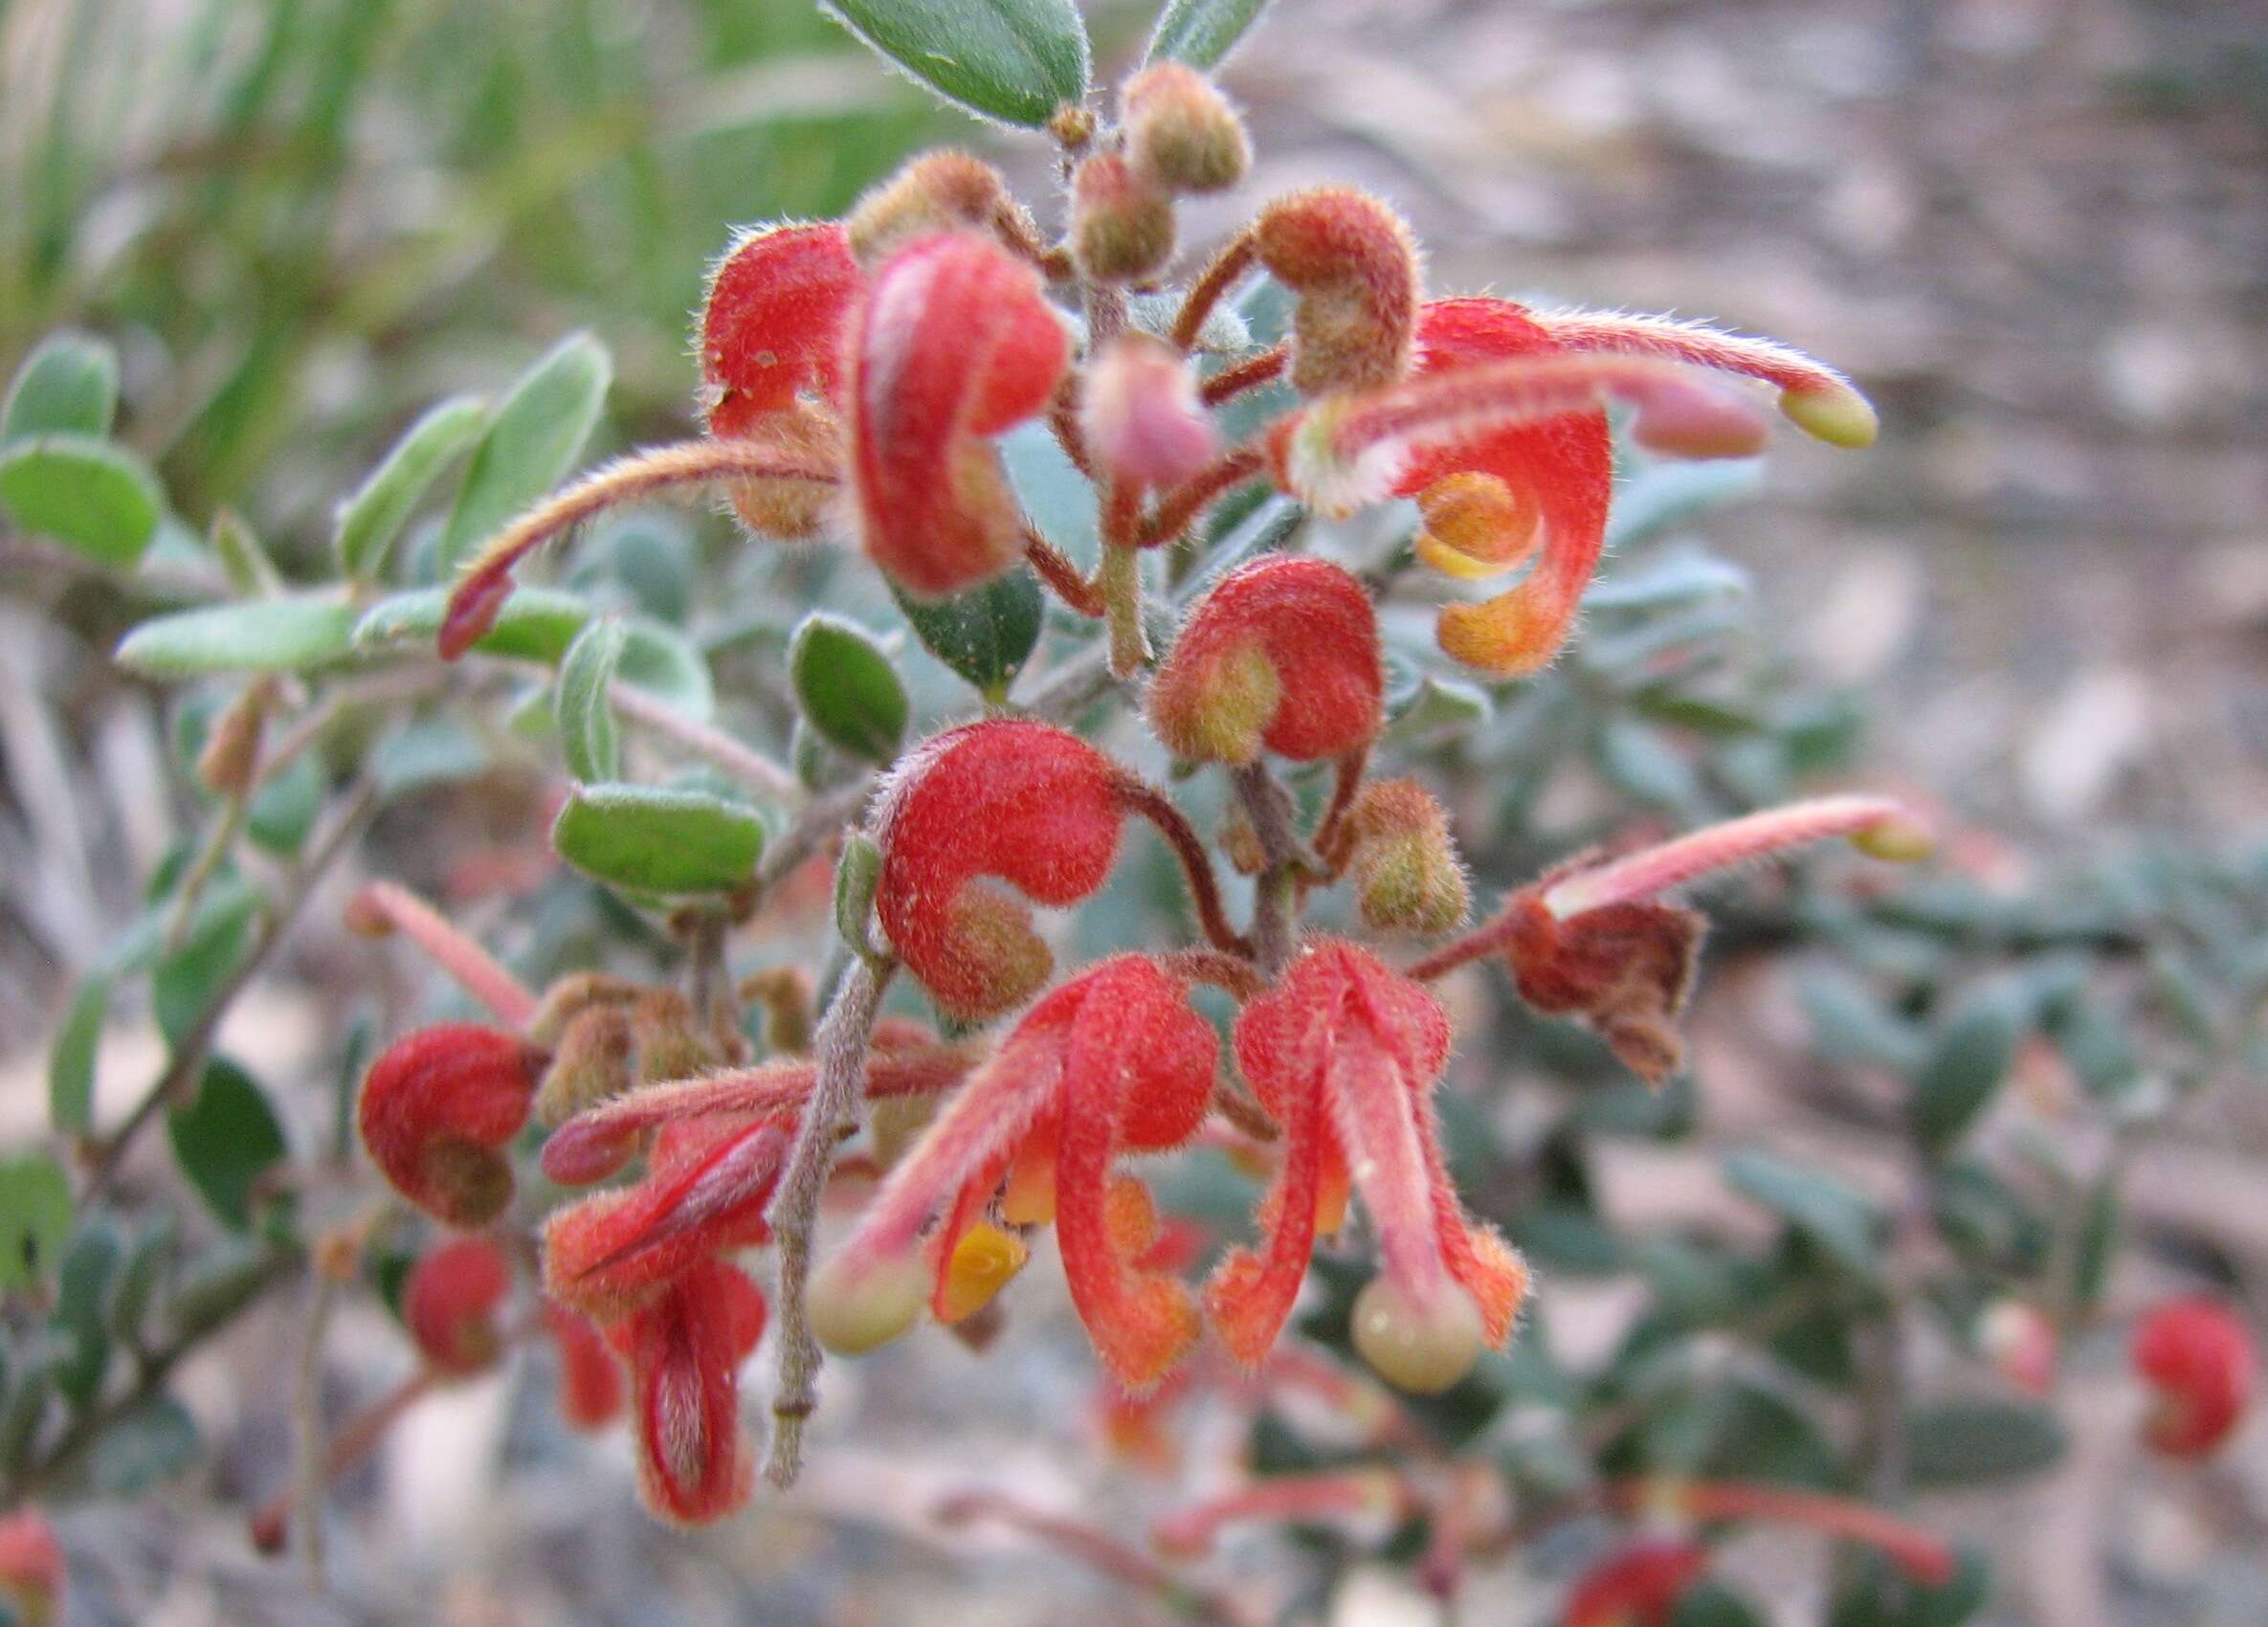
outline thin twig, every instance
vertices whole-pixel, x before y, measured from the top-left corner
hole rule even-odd
[[[320,1596],[325,1590],[321,1514],[327,1481],[322,1408],[323,1345],[338,1284],[329,1273],[319,1269],[312,1276],[306,1324],[302,1332],[291,1411],[293,1457],[291,1542],[306,1575],[310,1591]]]
[[[610,700],[620,714],[700,757],[759,792],[799,806],[809,794],[804,785],[789,769],[713,725],[705,724],[638,686],[616,680],[610,688]]]
[[[1308,869],[1288,793],[1260,761],[1234,768],[1232,779],[1267,861],[1256,881],[1250,941],[1262,970],[1271,978],[1280,973],[1291,958],[1298,878]]]

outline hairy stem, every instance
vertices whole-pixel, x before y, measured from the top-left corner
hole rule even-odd
[[[359,928],[400,931],[505,1026],[522,1029],[535,1016],[538,997],[463,931],[409,890],[388,880],[367,883],[355,896],[348,908]]]
[[[1249,444],[1232,449],[1205,469],[1160,494],[1155,508],[1140,526],[1137,543],[1143,547],[1163,546],[1177,541],[1208,505],[1231,489],[1260,474],[1266,466],[1266,456],[1260,448]]]
[[[1083,616],[1100,619],[1107,613],[1105,599],[1096,586],[1090,583],[1073,563],[1035,530],[1028,529],[1025,538],[1025,552],[1027,560],[1042,582],[1056,592],[1071,610]]]
[[[1218,882],[1204,844],[1184,814],[1163,792],[1129,773],[1119,776],[1118,792],[1124,806],[1148,821],[1167,841],[1183,869],[1203,931],[1213,947],[1225,954],[1249,959],[1254,952],[1251,941],[1236,933],[1227,917]]]
[[[1279,974],[1292,957],[1299,880],[1307,868],[1288,792],[1258,761],[1234,769],[1233,781],[1267,861],[1256,880],[1251,941],[1260,968],[1271,979]]]
[[[1249,233],[1234,239],[1219,252],[1191,287],[1176,318],[1169,339],[1184,354],[1193,349],[1208,316],[1221,299],[1256,260],[1256,247]]]
[[[695,719],[649,692],[618,680],[610,689],[610,701],[623,716],[666,738],[762,793],[798,805],[809,792],[790,770],[714,726]]]
[[[1200,389],[1200,398],[1207,407],[1218,407],[1245,392],[1273,381],[1283,373],[1289,363],[1288,345],[1279,344],[1224,368],[1203,383]]]

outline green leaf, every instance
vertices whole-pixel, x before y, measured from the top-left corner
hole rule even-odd
[[[1485,724],[1493,714],[1495,704],[1487,692],[1461,680],[1447,679],[1429,674],[1420,680],[1406,702],[1396,708],[1388,728],[1389,738],[1401,745],[1433,743],[1471,731]]]
[[[1043,126],[1060,104],[1079,102],[1087,89],[1091,55],[1083,21],[1072,0],[821,0],[821,9],[882,56],[941,96],[979,115],[1030,127]]]
[[[1832,1258],[1857,1274],[1872,1276],[1878,1267],[1883,1218],[1874,1201],[1833,1176],[1755,1149],[1727,1154],[1722,1167],[1728,1183],[1745,1195],[1776,1212]]]
[[[2031,1005],[2021,990],[2008,982],[1993,982],[1974,991],[1944,1024],[1915,1081],[1911,1111],[1916,1134],[1932,1152],[1942,1152],[1952,1147],[1985,1107],[2012,1068],[2031,1014]]]
[[[203,1015],[226,979],[235,970],[247,951],[252,917],[258,902],[256,896],[242,890],[230,892],[222,901],[224,907],[196,909],[177,947],[160,953],[152,977],[152,1001],[157,1021],[169,1045],[178,1045]]]
[[[1027,568],[1017,568],[983,587],[943,601],[922,602],[898,592],[897,601],[918,638],[932,655],[994,703],[1003,700],[1038,642],[1044,602],[1037,580]]]
[[[119,395],[119,364],[115,348],[105,340],[73,330],[59,330],[40,340],[18,368],[0,412],[0,443],[56,433],[102,438],[112,430]]]
[[[1971,1398],[1944,1401],[1915,1409],[1905,1420],[1905,1450],[1910,1481],[1917,1490],[1965,1486],[2032,1474],[2057,1463],[2067,1446],[2066,1431],[2052,1410],[2039,1404],[2008,1399]]]
[[[655,696],[689,717],[705,722],[714,712],[713,680],[706,658],[681,633],[657,623],[634,619],[626,622],[627,640],[617,675],[624,682]]]
[[[596,612],[592,604],[573,594],[543,588],[519,588],[502,605],[494,627],[471,647],[478,654],[556,662]],[[447,589],[428,588],[391,594],[367,608],[352,631],[351,643],[358,652],[379,650],[408,644],[431,644],[440,629],[448,595]]]
[[[862,832],[851,832],[845,836],[834,878],[834,909],[837,932],[845,944],[863,957],[873,953],[868,925],[881,866],[881,853],[877,843]]]
[[[1271,0],[1169,0],[1160,14],[1145,54],[1145,61],[1175,60],[1201,70],[1212,68],[1227,56],[1257,20]]]
[[[23,530],[53,537],[103,565],[118,568],[132,566],[153,540],[165,510],[165,495],[155,476],[136,457],[103,440],[80,435],[52,433],[16,441],[0,450],[0,504]]]
[[[73,1495],[122,1499],[135,1497],[186,1471],[198,1460],[200,1446],[196,1423],[184,1407],[171,1397],[158,1393],[142,1402],[108,1423],[69,1475],[63,1484]]]
[[[2100,1304],[2116,1254],[2121,1227],[2121,1201],[2116,1178],[2105,1178],[2089,1194],[2079,1219],[2071,1265],[2072,1290],[2076,1305],[2082,1310],[2093,1310]]]
[[[750,809],[700,791],[617,784],[577,787],[562,808],[551,832],[552,844],[563,858],[594,879],[635,891],[661,894],[727,890],[749,881],[764,842],[763,826]]]
[[[479,735],[462,724],[443,718],[413,723],[378,743],[367,766],[383,797],[391,800],[436,785],[465,781],[484,772],[492,760],[489,747]]]
[[[279,1121],[259,1086],[237,1065],[217,1057],[206,1064],[196,1098],[167,1112],[167,1128],[177,1164],[217,1218],[234,1230],[249,1229],[260,1179],[288,1156],[288,1146]]]
[[[1670,1620],[1671,1627],[1763,1627],[1763,1618],[1742,1598],[1715,1581],[1704,1579],[1685,1593]]]
[[[911,714],[906,689],[885,653],[861,627],[820,612],[806,617],[793,633],[789,649],[789,670],[792,690],[804,717],[823,739],[843,752],[884,766],[896,757]]]
[[[225,1236],[189,1266],[170,1301],[167,1314],[177,1337],[193,1341],[226,1323],[256,1300],[277,1274],[282,1258],[273,1249],[240,1237]]]
[[[128,1249],[110,1309],[110,1330],[132,1349],[142,1349],[147,1319],[173,1264],[176,1237],[174,1217],[167,1214],[141,1229]]]
[[[611,781],[620,778],[619,738],[610,690],[628,637],[621,621],[611,617],[589,623],[561,659],[554,695],[554,714],[563,756],[572,776],[585,783]]]
[[[36,1152],[0,1162],[0,1293],[10,1292],[40,1280],[54,1267],[70,1227],[73,1207],[67,1178],[53,1159]]]
[[[1617,789],[1640,802],[1662,810],[1679,811],[1692,807],[1700,800],[1700,787],[1691,762],[1663,732],[1624,718],[1612,718],[1600,729],[1594,748],[1600,772]]]
[[[1805,975],[1798,984],[1798,999],[1814,1030],[1814,1045],[1825,1056],[1834,1060],[1908,1072],[1920,1065],[1927,1046],[1917,1026],[1889,1010],[1855,978],[1838,971],[1820,970]]]
[[[303,595],[240,602],[180,613],[145,621],[126,635],[114,654],[119,664],[145,677],[176,678],[227,672],[304,671],[336,662],[349,654],[357,614],[351,606],[332,596]]]
[[[397,535],[441,473],[472,445],[486,423],[486,405],[480,397],[460,394],[434,405],[405,432],[361,486],[338,506],[334,533],[334,555],[342,571],[354,580],[378,578]]]
[[[225,506],[215,514],[210,531],[211,545],[235,595],[242,597],[262,597],[284,591],[283,581],[264,545],[240,514]]]
[[[57,1389],[74,1410],[82,1409],[99,1394],[111,1353],[109,1325],[113,1294],[124,1248],[116,1228],[99,1218],[84,1226],[69,1244],[57,1272],[57,1294],[50,1325],[68,1337],[72,1348],[55,1365],[54,1375]]]
[[[524,373],[500,404],[473,453],[465,478],[437,546],[436,564],[445,578],[482,543],[561,481],[576,461],[598,420],[612,371],[609,352],[593,336],[579,333],[563,340]]]
[[[49,1059],[50,1122],[59,1133],[83,1134],[91,1125],[94,1080],[100,1036],[108,1015],[113,984],[108,974],[99,970],[89,973],[78,986],[52,1047]]]

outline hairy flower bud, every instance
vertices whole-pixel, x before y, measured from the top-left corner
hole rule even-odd
[[[1175,244],[1175,214],[1169,194],[1116,153],[1096,153],[1080,163],[1074,176],[1070,241],[1074,257],[1083,277],[1102,282],[1138,281],[1157,274],[1171,257]]]
[[[2146,1426],[2146,1440],[2159,1453],[2177,1459],[2199,1459],[2212,1454],[2234,1433],[2251,1405],[2258,1358],[2251,1330],[2226,1304],[2200,1294],[2163,1302],[2146,1313],[2135,1330],[2131,1356],[2136,1372],[2156,1392],[2157,1403]]]
[[[1020,241],[1035,238],[1035,232],[997,168],[973,155],[958,149],[936,149],[917,155],[892,175],[859,195],[843,225],[849,249],[858,264],[873,270],[908,242],[934,234],[965,231]]]
[[[878,566],[905,591],[927,599],[951,595],[996,576],[1022,557],[1024,521],[990,439],[1045,409],[1069,360],[1069,335],[1043,295],[1034,270],[982,237],[959,234],[917,238],[879,266],[854,323],[852,344],[851,480],[863,545]]]
[[[610,1425],[621,1413],[624,1399],[623,1371],[599,1329],[586,1317],[547,1298],[544,1304],[545,1323],[556,1346],[560,1367],[558,1395],[561,1416],[575,1430],[593,1433]]]
[[[760,1342],[768,1312],[764,1295],[745,1274],[721,1260],[703,1259],[668,1285],[657,1299],[609,1327],[608,1337],[629,1365],[641,1495],[654,1513],[679,1524],[702,1524],[724,1516],[745,1501],[752,1473],[739,1425],[738,1367]]]
[[[618,1004],[601,1004],[587,1009],[566,1025],[534,1099],[534,1115],[546,1128],[555,1128],[576,1114],[630,1087],[633,1081],[635,1046],[628,1009]]]
[[[1372,930],[1434,935],[1452,930],[1464,922],[1469,906],[1469,889],[1443,808],[1423,787],[1411,780],[1386,780],[1366,785],[1348,814],[1349,860],[1363,920]]]
[[[1170,486],[1200,471],[1214,458],[1219,449],[1218,434],[1201,403],[1188,362],[1168,345],[1145,334],[1128,333],[1112,342],[1088,370],[1081,404],[1081,422],[1089,453],[1104,471],[1141,486]]]
[[[510,1166],[502,1150],[524,1126],[544,1056],[512,1034],[474,1025],[445,1025],[420,1031],[394,1042],[373,1063],[359,1094],[358,1120],[362,1140],[386,1179],[408,1200],[445,1223],[464,1228],[483,1226],[502,1212],[514,1192]]]
[[[511,1288],[511,1264],[500,1247],[488,1237],[471,1237],[446,1240],[422,1255],[411,1270],[402,1291],[402,1318],[425,1361],[434,1371],[451,1378],[472,1377],[493,1366],[503,1347],[495,1317]]]
[[[944,1010],[963,1019],[977,1020],[1011,1009],[1046,982],[1054,958],[1033,930],[1026,904],[992,881],[1006,882],[1035,903],[1060,908],[1101,888],[1115,859],[1124,812],[1117,768],[1092,747],[1066,731],[1034,722],[995,718],[950,730],[905,756],[880,799],[876,833],[884,857],[876,898],[881,925],[903,962]]]
[[[66,1559],[45,1514],[36,1506],[25,1505],[0,1518],[0,1601],[10,1606],[21,1627],[49,1627],[60,1618],[66,1584]]]
[[[1251,230],[1254,249],[1266,270],[1298,297],[1293,323],[1292,384],[1303,395],[1384,389],[1400,379],[1410,365],[1419,301],[1419,253],[1403,220],[1383,202],[1353,189],[1327,187],[1291,194],[1263,208]]]
[[[1268,555],[1229,573],[1198,602],[1152,685],[1147,702],[1151,724],[1167,748],[1185,759],[1244,764],[1256,761],[1263,747],[1297,762],[1335,758],[1369,744],[1382,724],[1383,678],[1375,612],[1360,582],[1341,567],[1311,558]]]
[[[1242,120],[1209,78],[1181,63],[1163,60],[1126,79],[1120,93],[1127,156],[1134,167],[1160,186],[1173,192],[1204,193],[1227,189],[1240,182],[1251,166],[1251,145]]]
[[[256,783],[263,726],[276,691],[273,677],[261,677],[249,683],[212,721],[195,765],[199,783],[215,796],[237,797],[247,794]]]

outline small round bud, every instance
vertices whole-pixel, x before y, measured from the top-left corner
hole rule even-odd
[[[48,1627],[59,1618],[67,1573],[65,1557],[46,1516],[37,1507],[24,1506],[0,1518],[0,1600],[11,1608],[22,1627]]]
[[[1171,485],[1196,473],[1213,459],[1220,446],[1217,434],[1202,404],[1189,364],[1168,345],[1145,334],[1126,334],[1112,343],[1090,369],[1081,405],[1082,425],[1090,451],[1106,471],[1146,487]]]
[[[940,1322],[957,1324],[985,1308],[1028,1262],[1030,1251],[1018,1237],[982,1220],[959,1237],[943,1274],[935,1305]]]
[[[441,1244],[417,1259],[403,1287],[402,1317],[426,1362],[436,1373],[455,1378],[475,1375],[493,1365],[503,1346],[494,1316],[511,1287],[510,1264],[499,1245],[485,1237],[461,1237]]]
[[[1351,1337],[1357,1352],[1388,1382],[1411,1393],[1434,1394],[1452,1388],[1470,1371],[1485,1343],[1480,1315],[1469,1292],[1455,1283],[1445,1283],[1432,1304],[1421,1303],[1390,1278],[1377,1276],[1358,1294],[1352,1309]]]
[[[916,237],[941,232],[971,230],[989,234],[1000,222],[1021,220],[1027,233],[1032,229],[997,168],[971,154],[951,148],[919,154],[891,176],[861,194],[844,220],[850,250],[860,265],[873,270],[896,249]]]
[[[2157,1403],[2145,1428],[2150,1446],[2166,1456],[2186,1460],[2205,1458],[2219,1448],[2236,1429],[2250,1408],[2256,1384],[2257,1348],[2249,1327],[2227,1304],[2202,1294],[2163,1302],[2145,1315],[2135,1331],[2131,1354],[2136,1372],[2156,1392]]]
[[[1319,188],[1278,200],[1263,210],[1252,228],[1253,246],[1269,273],[1300,297],[1294,315],[1292,383],[1302,396],[1381,389],[1399,380],[1410,365],[1419,304],[1419,260],[1414,242],[1402,219],[1383,202],[1350,188]]]
[[[1178,192],[1212,192],[1232,188],[1243,179],[1251,164],[1251,145],[1243,122],[1215,86],[1202,75],[1184,64],[1167,61],[1151,66],[1127,80],[1122,91],[1122,107],[1128,155],[1135,167],[1167,189]]]
[[[1160,271],[1173,255],[1176,221],[1170,196],[1117,154],[1101,153],[1084,160],[1074,176],[1071,234],[1073,254],[1082,274],[1095,280],[1116,282],[1141,280]]]
[[[1543,541],[1542,511],[1531,496],[1516,491],[1497,475],[1477,471],[1461,471],[1446,476],[1425,488],[1416,498],[1424,526],[1412,543],[1418,560],[1443,574],[1464,580],[1485,579],[1516,568],[1533,555]]]
[[[1469,888],[1443,809],[1429,791],[1412,780],[1389,780],[1366,786],[1348,817],[1353,845],[1350,861],[1363,920],[1372,930],[1434,935],[1452,930],[1464,921],[1469,907]]]
[[[689,1001],[676,990],[658,989],[644,992],[631,1009],[628,1016],[638,1047],[637,1076],[640,1082],[651,1083],[688,1078],[715,1065],[718,1059],[709,1039],[702,1034]]]
[[[2054,1323],[2037,1306],[2015,1299],[2001,1299],[1987,1308],[1978,1321],[1975,1334],[1978,1348],[1999,1372],[2012,1383],[2032,1393],[2047,1394],[2054,1386],[2059,1341]]]
[[[634,1043],[629,1013],[619,1005],[596,1005],[586,1010],[567,1024],[540,1084],[534,1103],[534,1116],[545,1128],[556,1128],[578,1113],[629,1088],[633,1081]]]
[[[927,1282],[919,1259],[913,1256],[889,1257],[864,1265],[838,1255],[813,1273],[806,1293],[812,1331],[827,1349],[845,1356],[862,1353],[903,1335],[918,1320],[927,1294]]]

